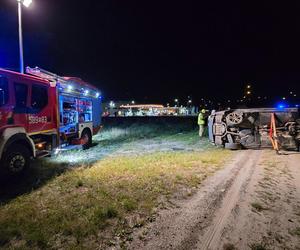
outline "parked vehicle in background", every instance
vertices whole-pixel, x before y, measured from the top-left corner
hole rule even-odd
[[[229,149],[254,148],[273,147],[270,138],[270,128],[272,114],[275,115],[276,124],[277,140],[281,148],[288,150],[299,150],[300,138],[300,123],[299,110],[296,108],[285,108],[281,109],[271,108],[259,108],[255,109],[243,109],[227,110],[216,112],[210,115],[208,123],[209,131],[209,137],[210,141],[217,145],[221,145]]]
[[[37,158],[51,155],[56,152],[64,148],[70,148],[81,145],[84,148],[88,148],[92,142],[92,135],[97,133],[101,127],[101,97],[98,89],[78,78],[68,77],[60,77],[54,74],[39,68],[31,68],[27,67],[27,74],[22,74],[2,69],[0,69],[0,173],[9,175],[18,174],[25,170],[30,164],[30,158]]]

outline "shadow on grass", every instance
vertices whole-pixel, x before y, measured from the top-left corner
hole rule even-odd
[[[83,161],[75,162],[71,163],[67,161],[62,160],[56,161],[57,157],[54,157],[50,159],[49,158],[34,160],[31,163],[31,167],[22,174],[23,175],[12,177],[0,176],[0,205],[3,205],[23,194],[29,193],[40,188],[56,177],[59,176],[69,170],[81,166],[85,162]],[[119,147],[110,148],[106,155],[100,155],[96,158],[87,162],[86,166],[89,167],[94,163],[102,159],[106,156],[113,153],[113,151],[120,147],[127,142],[127,138],[116,138],[112,140],[97,141],[93,143],[90,149],[81,152],[88,154],[99,147],[115,144]],[[69,157],[72,157],[67,154],[77,154],[72,150],[61,154],[63,155],[65,154]]]
[[[37,160],[31,163],[32,166],[21,175],[13,177],[8,177],[0,176],[0,206],[19,196],[30,192],[41,187],[53,178],[60,175],[65,172],[68,168],[67,169],[67,164],[45,164],[44,160]]]

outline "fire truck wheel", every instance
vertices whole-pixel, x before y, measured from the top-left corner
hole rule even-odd
[[[85,140],[83,141],[87,141],[85,142],[87,143],[83,144],[83,148],[84,150],[89,148],[92,144],[92,137],[91,132],[87,129],[85,129],[82,133],[81,138]]]
[[[3,161],[3,165],[1,171],[2,171],[7,175],[18,175],[22,173],[23,171],[29,167],[30,159],[30,153],[27,147],[26,147],[22,145],[18,144],[9,147],[4,154]]]

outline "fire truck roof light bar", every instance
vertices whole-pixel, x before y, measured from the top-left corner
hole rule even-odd
[[[59,81],[61,83],[67,83],[67,81],[62,77],[58,76],[58,75],[42,69],[38,67],[33,68],[29,67],[26,67],[26,73],[42,78],[51,81]]]
[[[46,80],[50,81],[50,84],[54,82],[55,84],[58,83],[62,92],[67,93],[72,93],[80,95],[82,95],[94,98],[99,98],[100,94],[97,90],[93,89],[87,84],[82,81],[82,82],[77,81],[71,78],[67,79],[58,75],[45,70],[38,67],[33,68],[29,67],[26,67],[26,73],[39,77]]]

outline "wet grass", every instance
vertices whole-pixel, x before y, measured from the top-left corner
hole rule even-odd
[[[55,159],[47,159],[37,162],[35,166],[27,176],[18,182],[1,189],[2,201],[0,208],[0,249],[45,249],[49,248],[58,249],[102,249],[110,245],[116,244],[114,238],[130,240],[132,227],[139,227],[149,221],[153,220],[156,208],[165,205],[169,199],[183,188],[187,189],[196,187],[207,177],[222,167],[224,162],[234,153],[229,151],[214,149],[199,151],[175,151],[171,149],[161,153],[158,142],[158,150],[151,153],[142,150],[142,154],[119,154],[111,152],[103,156],[99,153],[104,145],[111,145],[116,151],[122,147],[126,148],[128,143],[140,141],[141,129],[137,134],[135,126],[131,133],[127,131],[125,136],[121,131],[112,129],[96,137],[99,144],[92,149],[95,159],[85,164],[83,160],[73,164]],[[144,137],[151,138],[161,138],[165,141],[174,141],[184,145],[198,141],[197,134],[192,131],[183,131],[173,136],[168,132],[159,134],[150,129],[144,129]],[[78,151],[67,153],[67,158],[76,158]],[[88,158],[90,150],[80,152],[82,156]],[[17,185],[16,191],[11,189]],[[114,141],[109,143],[109,138]],[[100,143],[104,140],[104,144]]]

